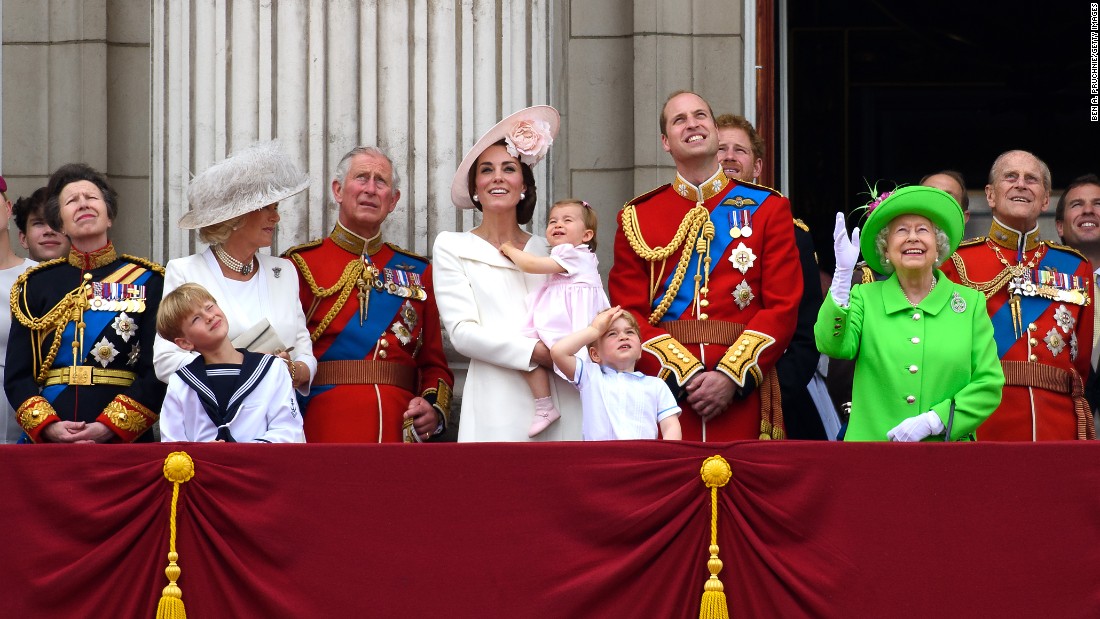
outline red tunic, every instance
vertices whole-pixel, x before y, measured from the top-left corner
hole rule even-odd
[[[449,418],[453,376],[445,359],[439,318],[431,283],[431,268],[426,259],[381,241],[380,237],[367,241],[338,225],[328,238],[288,250],[285,256],[294,262],[300,278],[300,296],[319,366],[317,378],[325,383],[326,362],[371,360],[374,371],[382,370],[386,375],[412,377],[413,389],[400,386],[400,379],[369,384],[319,384],[315,378],[304,414],[304,426],[307,442],[399,442],[411,440],[402,432],[403,416],[411,399],[419,394],[435,407],[445,421]],[[368,307],[362,319],[363,330],[349,342],[343,329],[360,329],[360,291]],[[362,270],[364,248],[377,274]]]
[[[789,201],[774,190],[746,183],[731,182],[721,171],[697,188],[680,179],[633,200],[620,212],[609,286],[611,302],[631,311],[640,323],[644,352],[636,369],[666,379],[684,409],[680,418],[684,440],[724,441],[782,435],[781,415],[762,419],[762,385],[776,385],[766,379],[790,341],[796,326],[798,305],[803,288]],[[698,372],[715,369],[733,380],[742,391],[725,412],[705,423],[687,404],[682,389]],[[768,390],[766,406],[779,408],[778,387]],[[664,309],[666,292],[680,280],[676,297]],[[696,197],[702,197],[706,215],[695,219]],[[684,269],[677,268],[686,246],[693,257]],[[733,324],[745,326],[742,335],[730,337]],[[733,228],[752,230],[750,236],[730,234]],[[708,222],[713,225],[713,238],[707,243]],[[709,255],[709,278],[704,275]],[[703,247],[703,255],[690,250]],[[684,343],[668,334],[675,332]],[[771,421],[779,422],[773,431]]]
[[[1000,405],[976,432],[978,440],[1069,440],[1093,434],[1090,412],[1080,415],[1078,409],[1084,400],[1075,398],[1072,391],[1090,371],[1094,307],[1073,302],[1074,296],[1062,282],[1052,281],[1048,274],[1055,272],[1076,277],[1086,300],[1092,289],[1092,270],[1088,261],[1073,249],[1040,241],[1036,229],[1024,235],[994,220],[989,236],[965,241],[941,268],[952,280],[985,292],[1006,380]],[[1013,276],[1012,267],[1022,264],[1033,273],[1023,275],[1025,280],[1048,281],[1045,294],[1023,296],[1014,313],[1011,290]],[[1041,387],[1056,378],[1059,386],[1057,390]],[[1024,250],[1018,260],[1017,248],[1022,243]],[[1065,280],[1072,289],[1074,280]]]

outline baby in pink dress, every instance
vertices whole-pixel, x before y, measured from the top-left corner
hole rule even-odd
[[[539,338],[550,348],[561,337],[586,327],[599,312],[610,306],[598,269],[598,260],[594,253],[597,219],[594,210],[584,201],[570,199],[557,202],[550,209],[545,237],[551,247],[550,257],[532,256],[508,243],[501,244],[500,249],[522,272],[548,274],[547,281],[529,298],[530,311],[525,335]],[[529,430],[529,436],[534,437],[561,417],[551,399],[549,371],[538,366],[524,375],[535,399],[535,417]]]

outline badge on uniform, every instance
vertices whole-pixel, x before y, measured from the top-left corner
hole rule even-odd
[[[1060,304],[1054,314],[1054,318],[1058,326],[1062,329],[1063,333],[1068,334],[1075,328],[1076,320],[1073,315],[1064,304]]]
[[[742,237],[750,237],[753,231],[751,226],[752,212],[746,208],[731,210],[728,215],[730,236],[735,239]],[[738,201],[738,207],[743,201],[742,197],[737,197],[739,198],[728,200],[724,203],[734,203],[734,200]],[[749,199],[748,203],[753,202]]]
[[[754,298],[754,295],[748,283],[743,280],[734,288],[733,295],[735,301],[739,308],[743,310],[747,307]]]
[[[411,333],[401,322],[397,321],[392,324],[390,331],[394,333],[398,340],[404,345],[408,345],[411,341]]]
[[[956,313],[964,313],[967,307],[966,302],[956,290],[952,295],[950,302],[951,309]]]
[[[751,249],[742,242],[733,251],[728,260],[744,275],[753,265],[756,257]]]
[[[406,301],[401,310],[401,315],[410,332],[415,329],[418,322],[418,315],[415,309],[409,301]]]
[[[113,321],[112,326],[117,334],[126,342],[129,342],[130,338],[134,336],[138,330],[138,326],[134,320],[123,311]]]
[[[424,300],[428,297],[421,283],[417,273],[398,269],[383,268],[383,272],[385,281],[383,285],[385,290],[390,294],[408,299]]]
[[[145,311],[145,286],[141,285],[103,282],[92,282],[88,290],[89,309],[95,311],[127,311],[133,313],[139,313]]]
[[[102,367],[106,368],[111,361],[113,361],[118,354],[118,351],[112,342],[103,337],[100,341],[93,345],[92,352],[93,357]]]

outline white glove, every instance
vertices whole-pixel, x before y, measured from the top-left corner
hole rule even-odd
[[[897,442],[917,442],[929,436],[936,435],[943,433],[945,428],[938,415],[933,411],[929,411],[906,419],[886,433],[889,440]]]
[[[860,228],[856,227],[849,238],[845,224],[845,215],[838,211],[833,236],[836,265],[832,282],[830,288],[830,293],[838,305],[843,306],[848,305],[852,278],[855,266],[859,256],[859,242]]]

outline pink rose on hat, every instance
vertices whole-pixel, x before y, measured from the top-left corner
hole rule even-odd
[[[553,143],[550,124],[545,121],[534,119],[525,119],[516,123],[511,132],[505,136],[506,148],[510,155],[518,158],[527,165],[532,165],[543,158]]]

